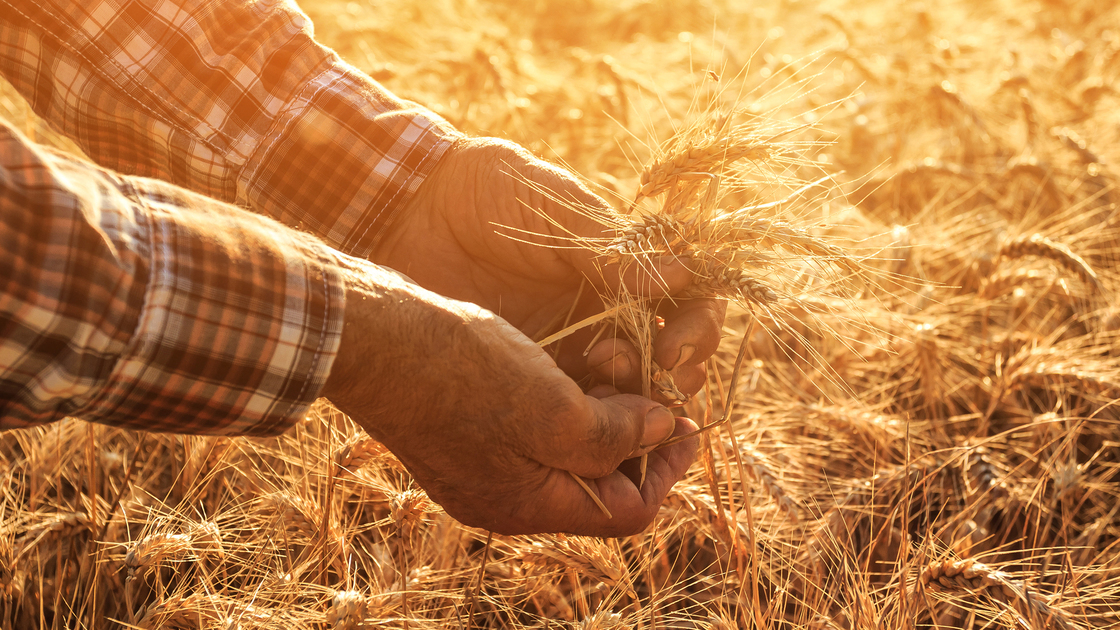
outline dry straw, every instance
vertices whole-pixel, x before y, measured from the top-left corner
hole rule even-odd
[[[1053,628],[1060,630],[1078,630],[1083,627],[1071,621],[1065,612],[1052,606],[1046,599],[1023,582],[1012,578],[1009,574],[991,568],[975,560],[945,560],[931,562],[923,568],[918,577],[919,588],[947,592],[961,592],[974,596],[985,595],[1011,608],[1034,630]]]
[[[760,484],[778,507],[783,512],[789,517],[792,522],[797,523],[799,519],[800,511],[797,505],[780,484],[770,469],[763,463],[764,459],[760,453],[749,451],[740,451],[739,456],[746,470],[755,481]]]
[[[331,630],[356,630],[365,619],[368,612],[368,600],[362,593],[355,591],[339,591],[333,597],[326,613],[326,621]]]
[[[1025,19],[1014,4],[927,3],[885,12],[883,2],[821,8],[810,4],[584,1],[575,12],[555,2],[441,3],[437,12],[412,0],[376,3],[305,0],[317,37],[397,91],[435,105],[459,129],[508,137],[543,155],[560,155],[608,196],[613,209],[590,212],[600,229],[595,238],[545,238],[497,230],[535,243],[585,248],[632,271],[675,256],[695,271],[685,298],[721,297],[732,302],[704,392],[677,411],[706,422],[710,448],[674,488],[647,532],[608,541],[561,536],[505,537],[463,527],[422,497],[405,468],[325,403],[280,437],[243,438],[149,435],[72,420],[0,434],[0,630],[47,627],[488,629],[665,628],[938,628],[961,630],[1120,627],[1120,404],[1120,348],[1114,294],[1120,274],[1115,91],[1120,45],[1108,3],[1040,4]],[[649,394],[682,404],[684,394],[647,352],[677,303],[650,304],[640,295],[601,295],[602,312],[570,318],[565,304],[538,338],[550,343],[586,326],[597,339],[627,336],[643,349]],[[0,114],[37,141],[72,149],[11,90],[0,84]]]
[[[1074,274],[1097,293],[1101,291],[1102,286],[1098,275],[1084,259],[1067,246],[1036,233],[1029,236],[1011,240],[1001,247],[999,252],[1001,256],[1011,259],[1021,258],[1031,256],[1049,260],[1053,262],[1060,267]]]
[[[375,440],[365,435],[359,435],[337,451],[334,458],[336,464],[340,470],[353,474],[387,452],[384,446]]]
[[[137,627],[147,630],[156,630],[162,628],[180,628],[199,629],[220,627],[225,628],[262,628],[275,627],[283,622],[274,611],[269,611],[253,605],[246,605],[231,599],[213,595],[195,593],[188,595],[175,595],[147,607],[136,624]]]
[[[159,533],[149,535],[141,539],[129,548],[124,559],[124,564],[130,577],[137,576],[148,570],[157,569],[163,562],[177,562],[185,559],[194,551],[191,536],[183,534]]]
[[[16,542],[14,548],[14,555],[11,566],[18,566],[23,558],[40,546],[50,546],[74,536],[83,531],[88,531],[90,520],[86,513],[64,513],[50,516],[45,520],[27,529],[24,533]]]

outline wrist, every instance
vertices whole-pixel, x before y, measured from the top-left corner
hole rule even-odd
[[[421,384],[448,376],[438,372],[462,334],[456,335],[455,330],[481,318],[493,316],[473,304],[454,301],[424,289],[396,271],[358,259],[340,256],[339,266],[345,287],[342,333],[338,352],[320,395],[329,399],[340,409],[360,421],[374,437],[381,438],[393,426],[380,426],[378,419],[385,404],[391,401],[396,409],[409,409],[408,400],[416,397],[417,408],[424,406],[419,399],[432,393]],[[398,427],[408,425],[407,418],[397,415],[391,424]]]

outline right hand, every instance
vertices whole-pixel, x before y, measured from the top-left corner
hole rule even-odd
[[[623,284],[631,292],[656,301],[684,290],[695,277],[681,260],[671,258],[642,266],[606,264],[597,253],[569,242],[573,235],[589,238],[611,238],[614,231],[572,208],[581,207],[593,212],[610,212],[608,204],[581,184],[572,173],[536,158],[517,144],[489,138],[466,138],[455,143],[396,217],[371,258],[375,262],[403,272],[421,286],[444,296],[476,304],[497,314],[527,335],[548,334],[558,327],[553,318],[571,312],[570,323],[602,312],[607,306],[599,296],[615,294]],[[666,325],[652,341],[652,358],[660,368],[671,372],[676,385],[684,394],[695,394],[706,380],[705,360],[717,351],[726,303],[710,299],[663,300],[659,310]],[[559,366],[576,381],[590,375],[622,392],[641,393],[652,374],[642,368],[642,353],[612,325],[594,346],[588,348],[597,329],[589,326],[562,340],[554,355]]]
[[[693,461],[698,441],[694,438],[656,451],[651,448],[668,438],[695,430],[696,424],[643,397],[604,390],[588,396],[534,342],[499,317],[473,304],[447,299],[404,280],[391,271],[354,259],[343,259],[348,279],[344,330],[340,348],[323,394],[396,454],[434,501],[462,523],[504,534],[555,532],[620,537],[640,532],[652,521],[669,490],[685,473]],[[614,516],[608,520],[568,471],[585,478]],[[635,457],[649,453],[645,483],[639,488]]]

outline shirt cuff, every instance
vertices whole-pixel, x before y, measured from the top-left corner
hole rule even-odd
[[[463,136],[446,121],[428,109],[395,97],[365,74],[338,59],[325,70],[309,81],[293,100],[287,102],[272,128],[247,161],[238,179],[238,201],[253,208],[289,208],[298,212],[279,212],[279,220],[313,232],[342,253],[367,259],[391,220],[411,198],[430,171],[455,140]]]
[[[326,380],[338,348],[342,329],[345,288],[329,248],[314,238],[286,228],[270,220],[155,180],[124,179],[121,190],[139,206],[137,232],[148,251],[147,285],[136,331],[98,396],[74,415],[93,421],[142,430],[221,435],[272,435],[282,432],[307,413]]]

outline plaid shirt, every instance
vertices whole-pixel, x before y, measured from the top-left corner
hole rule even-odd
[[[319,241],[228,205],[153,180],[125,177],[33,147],[6,125],[0,128],[0,429],[46,422],[69,415],[136,428],[203,433],[276,433],[304,414],[325,380],[339,341],[344,289],[332,262],[338,254]],[[367,257],[390,218],[409,198],[458,134],[435,114],[398,99],[313,40],[310,21],[291,3],[250,0],[0,0],[0,72],[29,100],[34,110],[76,141],[95,162],[121,172],[159,178],[307,230],[344,253]]]

